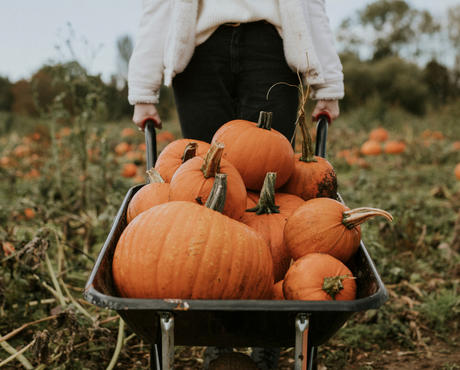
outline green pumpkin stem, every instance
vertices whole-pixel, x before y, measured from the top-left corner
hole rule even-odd
[[[343,282],[344,280],[348,278],[354,279],[356,278],[349,275],[340,275],[342,276],[337,276],[325,277],[323,283],[322,289],[335,300],[336,295],[343,289],[344,289]]]
[[[225,205],[227,185],[227,174],[216,174],[215,177],[214,183],[209,196],[205,204],[206,207],[216,211],[222,213]]]
[[[147,174],[149,178],[149,183],[162,183],[166,182],[164,180],[159,173],[153,166],[152,168],[146,171]]]
[[[298,121],[299,126],[301,130],[302,138],[302,154],[299,160],[306,163],[313,162],[318,162],[314,155],[313,145],[312,140],[306,121],[305,116],[305,112],[301,109],[300,115]]]
[[[220,164],[224,148],[224,143],[213,143],[207,153],[202,166],[201,169],[205,178],[214,177],[219,172]]]
[[[271,112],[260,111],[259,116],[257,127],[260,128],[268,130],[271,130],[272,121],[273,113]]]
[[[198,145],[196,142],[190,142],[190,143],[186,145],[182,158],[182,163],[183,163],[192,158],[196,156],[196,152]]]
[[[390,223],[393,219],[392,215],[388,212],[380,209],[367,207],[361,207],[355,209],[343,212],[342,222],[349,230],[376,216],[382,216],[386,218]]]
[[[266,214],[279,213],[279,206],[275,205],[275,194],[276,172],[268,172],[265,177],[262,189],[261,188],[260,196],[258,204],[254,207],[246,210],[248,212],[256,212],[257,215]]]

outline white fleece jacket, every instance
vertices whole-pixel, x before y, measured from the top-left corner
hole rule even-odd
[[[183,71],[192,57],[196,44],[196,25],[199,0],[143,0],[143,11],[135,46],[129,65],[128,79],[129,93],[128,99],[131,104],[142,103],[158,103],[161,83],[169,86],[175,75]],[[281,32],[286,60],[291,69],[300,73],[304,79],[311,87],[311,98],[316,100],[325,99],[341,99],[344,94],[342,66],[334,46],[334,39],[325,10],[325,0],[278,0],[281,20]],[[233,22],[240,22],[237,18]]]

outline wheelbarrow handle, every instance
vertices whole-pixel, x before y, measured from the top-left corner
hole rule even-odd
[[[157,145],[156,138],[155,121],[151,119],[146,119],[144,126],[145,137],[146,151],[146,163],[147,171],[154,167],[157,159]]]
[[[316,134],[316,138],[315,155],[325,158],[326,156],[326,148],[327,138],[328,126],[331,120],[329,114],[322,113],[315,117],[317,120]]]

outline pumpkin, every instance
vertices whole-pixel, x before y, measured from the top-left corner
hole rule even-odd
[[[339,260],[327,254],[317,253],[312,253],[306,255],[295,262],[289,269],[284,280],[283,287],[283,292],[286,299],[291,300],[325,301],[328,300],[353,300],[356,296],[356,282],[350,270]]]
[[[268,299],[272,296],[273,278],[273,268],[269,249],[261,236],[249,227],[220,213],[225,204],[226,174],[218,174],[210,197],[205,207],[192,202],[174,201],[155,206],[137,216],[122,232],[115,249],[112,266],[113,280],[116,288],[122,297],[144,298],[215,299]]]
[[[381,142],[388,140],[389,136],[389,134],[387,130],[382,127],[378,127],[370,131],[369,135],[369,139],[374,141]]]
[[[454,171],[454,173],[457,179],[460,180],[460,163],[459,163],[455,166]]]
[[[247,193],[247,204],[246,209],[252,208],[256,206],[259,201],[259,194],[255,192],[248,190]]]
[[[124,138],[128,137],[132,137],[136,135],[136,130],[134,128],[130,127],[126,127],[121,130],[121,137]]]
[[[127,223],[131,222],[137,215],[150,208],[156,205],[168,202],[169,198],[169,184],[165,182],[154,168],[151,168],[147,173],[151,182],[144,186],[134,194],[130,201],[127,210]]]
[[[129,151],[130,151],[132,147],[131,146],[129,143],[125,142],[120,142],[122,143],[117,144],[114,149],[115,153],[119,156],[123,156],[124,155]]]
[[[33,208],[25,208],[24,210],[24,214],[25,218],[29,220],[34,218],[35,216],[35,212]]]
[[[295,165],[293,173],[286,184],[282,187],[281,191],[299,196],[304,200],[320,197],[325,197],[336,198],[337,194],[337,178],[334,170],[332,166],[326,159],[319,156],[315,156],[313,150],[312,140],[305,121],[303,110],[298,120],[302,135],[302,153],[295,155]]]
[[[170,182],[175,172],[179,167],[183,163],[196,155],[205,155],[210,148],[210,144],[203,141],[187,139],[179,139],[168,144],[160,153],[155,164],[155,168],[164,180],[166,182]]]
[[[232,163],[240,173],[244,181],[246,188],[256,191],[260,191],[262,187],[266,173],[269,172],[276,172],[277,176],[276,189],[285,184],[291,175],[294,168],[294,153],[291,145],[288,139],[279,132],[271,128],[272,118],[272,112],[260,112],[259,121],[256,123],[244,120],[233,120],[226,123],[217,130],[212,139],[213,143],[218,142],[222,143],[227,147],[222,157]]]
[[[275,300],[282,300],[286,299],[284,297],[283,286],[284,280],[279,280],[281,281],[276,282],[273,287],[273,292],[272,299]]]
[[[157,142],[161,143],[168,142],[168,143],[171,142],[175,140],[175,136],[169,131],[163,131],[159,133],[156,135]]]
[[[364,155],[369,156],[374,155],[378,155],[382,153],[382,147],[380,142],[373,140],[367,140],[361,145],[360,152]]]
[[[224,145],[219,143],[213,143],[205,157],[198,156],[190,159],[181,165],[176,171],[170,182],[170,201],[188,201],[195,202],[199,204],[205,204],[209,195],[214,182],[214,178],[218,171],[227,174],[227,181],[228,181],[225,207],[222,213],[228,216],[237,219],[241,218],[246,208],[247,199],[247,195],[243,180],[238,172],[231,163],[221,158],[224,150]]]
[[[387,141],[384,146],[384,152],[388,154],[399,154],[404,152],[406,148],[406,144],[402,141],[395,141],[391,140],[393,141]]]
[[[126,178],[128,178],[135,177],[137,173],[137,169],[138,169],[137,165],[133,163],[125,163],[122,168],[121,175]]]
[[[280,198],[280,194],[275,194],[276,173],[267,173],[260,195],[258,203],[256,206],[246,211],[241,219],[242,222],[251,227],[260,233],[266,242],[270,249],[273,261],[274,282],[282,280],[290,264],[291,257],[284,243],[283,231],[287,219],[295,209],[305,202],[300,198],[290,194],[285,194],[283,205],[278,202]]]
[[[220,355],[215,359],[210,362],[208,369],[211,370],[242,370],[240,369],[249,370],[258,370],[259,368],[253,360],[247,355],[243,353],[237,352],[231,352],[227,353],[224,353]]]
[[[351,210],[343,204],[335,200],[328,198],[318,198],[307,201],[295,211],[288,219],[284,230],[284,234],[286,245],[292,257],[296,260],[309,253],[317,252],[322,253],[327,253],[344,262],[348,261],[358,248],[361,238],[361,233],[360,224],[370,218],[376,216],[382,216],[391,221],[393,217],[386,211],[374,208],[358,208]]]

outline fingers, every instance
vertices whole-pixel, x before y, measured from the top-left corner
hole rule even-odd
[[[146,122],[150,120],[154,121],[155,127],[161,129],[162,127],[162,123],[160,117],[156,108],[154,104],[135,104],[134,111],[132,120],[139,130],[143,131],[145,126]]]
[[[327,117],[329,122],[331,122],[337,118],[339,116],[340,112],[339,107],[338,100],[319,100],[316,105],[312,113],[312,118],[315,122],[322,115],[328,116]]]

